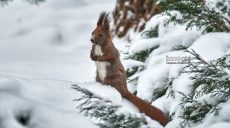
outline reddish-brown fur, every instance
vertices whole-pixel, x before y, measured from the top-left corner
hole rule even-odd
[[[169,120],[167,116],[161,111],[157,108],[147,103],[141,99],[129,92],[127,88],[126,77],[127,79],[126,74],[122,64],[121,63],[118,50],[115,47],[112,41],[111,34],[110,35],[109,21],[108,14],[104,12],[102,12],[97,23],[97,25],[96,29],[92,32],[92,36],[91,40],[93,44],[92,45],[91,53],[90,56],[93,61],[97,64],[97,70],[96,81],[105,85],[110,85],[115,88],[119,91],[123,98],[126,98],[139,108],[139,110],[144,113],[148,116],[155,120],[156,120],[163,125],[167,124]],[[98,50],[98,47],[102,48]],[[101,55],[97,53],[102,53]],[[103,77],[103,72],[105,77]]]

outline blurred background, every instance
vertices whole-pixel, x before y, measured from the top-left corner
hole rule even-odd
[[[0,15],[0,59],[0,73],[7,75],[22,76],[27,78],[50,79],[57,79],[77,81],[84,81],[94,78],[94,72],[95,68],[93,63],[89,60],[89,53],[91,45],[89,41],[91,33],[96,26],[96,22],[99,14],[102,10],[111,11],[115,6],[115,0],[108,1],[104,0],[90,1],[92,0],[69,0],[65,1],[61,0],[13,0],[15,1],[7,0],[1,0]],[[81,73],[83,68],[86,73]]]

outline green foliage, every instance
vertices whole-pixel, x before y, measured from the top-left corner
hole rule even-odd
[[[158,32],[159,26],[158,24],[155,28],[151,28],[150,30],[147,30],[142,33],[142,36],[149,38],[159,37],[157,36],[159,36]]]
[[[184,121],[182,123],[183,126],[190,125],[190,123],[196,123],[202,121],[207,114],[210,113],[215,113],[213,114],[218,115],[218,110],[221,109],[217,106],[218,104],[213,105],[206,102],[205,101],[202,103],[194,99],[195,98],[191,95],[186,95],[181,92],[177,92],[179,93],[184,96],[183,97],[182,101],[180,105],[184,111],[183,110],[183,115],[180,117],[184,119]]]
[[[127,77],[130,77],[136,73],[142,71],[144,68],[144,66],[134,66],[126,70],[126,73]]]
[[[127,81],[128,83],[128,85],[131,89],[132,87],[132,92],[135,96],[137,93],[137,88],[138,84],[137,86],[139,77],[137,74],[135,77],[129,77]],[[134,73],[134,75],[135,75],[135,74]]]
[[[181,104],[180,104],[183,110],[183,113],[181,117],[185,120],[181,123],[183,127],[190,125],[192,123],[197,123],[203,120],[205,116],[209,113],[214,113],[214,115],[218,115],[218,110],[222,108],[219,105],[220,103],[225,102],[230,99],[230,80],[229,76],[230,66],[230,55],[227,55],[221,58],[207,62],[198,54],[193,50],[189,50],[185,48],[184,48],[186,52],[188,52],[192,54],[196,59],[194,60],[184,68],[184,73],[188,73],[192,76],[189,78],[193,80],[193,85],[192,83],[193,88],[191,93],[188,95],[183,94],[182,92],[177,92],[183,96],[183,98]],[[215,100],[215,103],[208,103],[209,98],[212,98],[212,100]],[[208,95],[208,99],[203,97]],[[203,101],[199,100],[196,99],[203,99]]]
[[[142,126],[147,124],[147,123],[144,117],[138,117],[134,115],[128,114],[130,115],[125,115],[117,112],[119,107],[112,104],[110,101],[106,100],[94,95],[94,94],[87,90],[82,88],[77,85],[73,85],[73,89],[74,89],[82,93],[84,95],[80,98],[75,100],[76,101],[80,102],[80,103],[77,107],[84,116],[90,117],[90,118],[99,120],[99,123],[96,123],[102,128],[138,128]]]
[[[164,84],[165,85],[159,88],[154,89],[153,92],[152,101],[154,101],[159,98],[165,95],[168,97],[176,98],[175,97],[175,92],[172,88],[172,86],[174,78],[170,78],[172,79],[167,79]]]
[[[172,86],[174,78],[172,79],[167,81],[167,83],[164,88],[168,90],[165,91],[168,91],[167,96],[170,97],[174,98],[175,100],[175,92],[172,88]]]
[[[195,81],[194,82],[193,85],[196,90],[192,93],[194,93],[194,97],[199,97],[205,94],[211,94],[211,96],[220,98],[223,100],[228,100],[230,97],[230,82],[229,73],[226,71],[230,71],[230,67],[229,60],[230,55],[227,55],[221,58],[216,59],[209,62],[206,61],[202,58],[194,51],[190,51],[186,50],[195,56],[199,61],[189,64],[185,69],[185,73],[191,73],[195,74],[190,78]],[[199,90],[198,88],[199,86]]]
[[[138,65],[131,67],[126,70],[127,77],[128,79],[128,83],[133,85],[136,88],[139,77],[140,76],[135,74],[137,74],[144,70],[145,68],[145,66],[143,65]],[[125,59],[135,60],[138,61],[145,62],[147,58],[148,58],[150,53],[159,47],[159,45],[155,46],[149,49],[143,50],[134,54],[130,55],[128,55]]]
[[[129,56],[128,59],[131,59],[143,62],[146,60],[151,52],[159,47],[159,45],[156,46],[149,49],[143,50],[134,54]]]
[[[152,101],[154,101],[159,98],[166,94],[167,88],[163,87],[162,88],[158,88],[154,89],[152,99]]]
[[[230,12],[227,6],[230,5],[230,2],[226,0],[221,0],[216,4],[214,8],[208,7],[206,2],[204,1],[206,0],[158,0],[160,1],[160,5],[170,17],[169,21],[167,22],[172,22],[178,24],[185,24],[187,25],[187,29],[195,26],[197,28],[203,31],[204,32],[230,32],[230,18],[229,20]],[[171,15],[170,11],[174,11],[173,10],[179,11],[182,15],[182,17],[178,17],[175,15]]]

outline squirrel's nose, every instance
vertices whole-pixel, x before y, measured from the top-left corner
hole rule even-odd
[[[92,38],[89,40],[93,43],[94,43],[94,39]]]

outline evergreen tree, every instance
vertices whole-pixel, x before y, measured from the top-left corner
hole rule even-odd
[[[213,1],[207,0],[159,0],[160,6],[166,10],[165,12],[171,17],[168,22],[173,22],[179,24],[185,24],[187,25],[187,29],[190,28],[195,27],[203,31],[204,32],[230,32],[230,1],[228,0],[217,0],[215,4]],[[174,10],[178,11],[181,13],[182,17],[178,18],[177,16],[173,15],[170,14],[170,11],[174,11]]]
[[[131,60],[139,62],[141,64],[136,65],[132,65],[134,66],[128,68],[127,70],[126,68],[126,72],[128,80],[129,85],[130,85],[134,86],[135,90],[134,93],[136,93],[137,84],[138,78],[139,80],[139,75],[136,75],[141,72],[146,68],[145,64],[144,64],[146,60],[149,56],[151,52],[152,52],[156,49],[159,48],[159,45],[155,45],[157,46],[154,46],[144,50],[142,50],[133,54],[126,53],[126,55],[125,59],[127,60]]]
[[[173,82],[175,78],[170,78],[164,82],[165,86],[161,86],[164,88],[160,88],[153,90],[152,100],[153,101],[164,95],[170,96],[175,99],[175,94],[179,94],[183,97],[180,104],[182,111],[180,114],[180,118],[182,118],[181,126],[182,128],[197,125],[204,121],[205,117],[210,116],[210,114],[217,115],[222,106],[221,104],[229,100],[230,96],[230,80],[229,76],[230,66],[230,55],[225,56],[211,61],[206,61],[198,54],[193,50],[188,50],[186,47],[180,46],[172,50],[184,50],[194,56],[194,58],[191,63],[186,66],[181,73],[189,73],[190,79],[194,82],[191,84],[192,88],[192,92],[188,95],[181,92],[177,92],[173,87]],[[187,29],[196,28],[204,33],[213,32],[230,32],[230,0],[218,0],[214,1],[210,0],[158,0],[157,4],[164,12],[160,15],[168,15],[170,18],[164,23],[169,24],[173,23],[182,25],[187,27]],[[145,69],[146,61],[149,57],[152,52],[160,46],[154,47],[133,53],[127,53],[127,59],[137,61],[144,64],[136,65],[127,69],[127,73],[129,84],[133,85],[137,85],[140,73]],[[158,32],[159,26],[156,26],[151,29],[143,32],[142,36],[146,38],[154,38],[158,37]],[[214,102],[210,102],[210,97]]]
[[[188,95],[186,95],[181,92],[179,92],[183,97],[181,104],[183,111],[182,118],[185,120],[181,123],[183,127],[202,121],[207,114],[214,113],[214,115],[218,115],[218,112],[221,108],[220,104],[229,100],[230,98],[230,80],[229,76],[230,66],[230,56],[229,54],[221,58],[216,59],[209,62],[204,60],[202,57],[193,50],[189,50],[185,48],[184,48],[186,52],[188,52],[192,54],[195,58],[190,64],[185,67],[184,72],[184,73],[188,73],[192,76],[190,77],[193,81],[192,87],[192,92]],[[209,102],[209,101],[211,97],[213,102]],[[204,96],[208,96],[208,98],[202,97]],[[203,101],[199,100],[197,99],[203,99]],[[214,103],[213,101],[214,99],[215,101]]]

